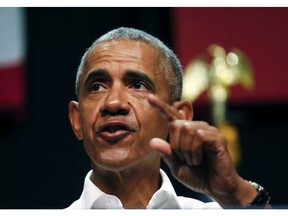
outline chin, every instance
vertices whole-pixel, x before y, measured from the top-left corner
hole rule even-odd
[[[101,167],[105,169],[108,169],[118,171],[126,169],[130,167],[135,163],[136,163],[138,157],[129,151],[125,151],[117,149],[112,151],[113,150],[106,151],[99,155],[99,157],[97,161],[97,164]]]

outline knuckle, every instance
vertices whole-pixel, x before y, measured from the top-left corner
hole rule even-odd
[[[204,121],[203,121],[199,121],[199,124],[206,127],[210,125],[206,122]]]
[[[171,121],[173,122],[169,123],[169,129],[172,131],[176,131],[179,127],[179,123],[178,125],[177,121]]]
[[[184,124],[181,128],[181,133],[188,135],[193,136],[195,135],[196,129],[192,126],[194,125],[188,124]]]
[[[210,130],[211,130],[218,133],[219,131],[217,127],[213,126],[209,126]]]
[[[181,131],[185,133],[187,133],[191,130],[191,126],[190,125],[185,123],[182,127]]]

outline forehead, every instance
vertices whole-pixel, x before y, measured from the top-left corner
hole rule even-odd
[[[109,41],[100,43],[96,45],[90,53],[87,60],[88,66],[87,71],[93,70],[93,67],[102,66],[108,65],[112,63],[118,63],[118,66],[130,66],[137,67],[134,69],[138,69],[146,71],[153,71],[156,64],[158,54],[156,49],[150,45],[143,42],[138,41],[126,40],[121,40],[117,41]]]
[[[84,80],[88,77],[90,73],[94,73],[99,70],[106,70],[110,77],[120,78],[124,76],[126,72],[131,71],[137,71],[141,73],[145,73],[155,85],[158,90],[158,93],[162,95],[164,99],[168,98],[168,83],[163,81],[163,73],[160,66],[161,58],[157,49],[151,45],[140,41],[124,40],[102,42],[96,45],[90,52],[84,65],[83,71],[80,77],[79,84],[79,90],[83,89],[83,84]]]

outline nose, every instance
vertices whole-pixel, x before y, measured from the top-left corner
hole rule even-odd
[[[113,115],[111,116],[120,115],[125,115],[129,113],[131,109],[127,99],[128,99],[128,96],[124,86],[123,87],[119,86],[113,86],[108,92],[106,96],[105,97],[103,104],[100,107],[99,111],[101,114],[102,115]]]

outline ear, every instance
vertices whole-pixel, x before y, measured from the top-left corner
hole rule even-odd
[[[180,112],[181,112],[185,120],[192,120],[193,116],[193,110],[191,102],[184,100],[180,100],[182,101],[178,101],[174,102],[172,106]]]
[[[81,122],[79,112],[79,106],[78,102],[74,101],[71,101],[69,104],[69,118],[72,128],[74,132],[74,133],[79,140],[81,140],[83,139],[82,132]]]

